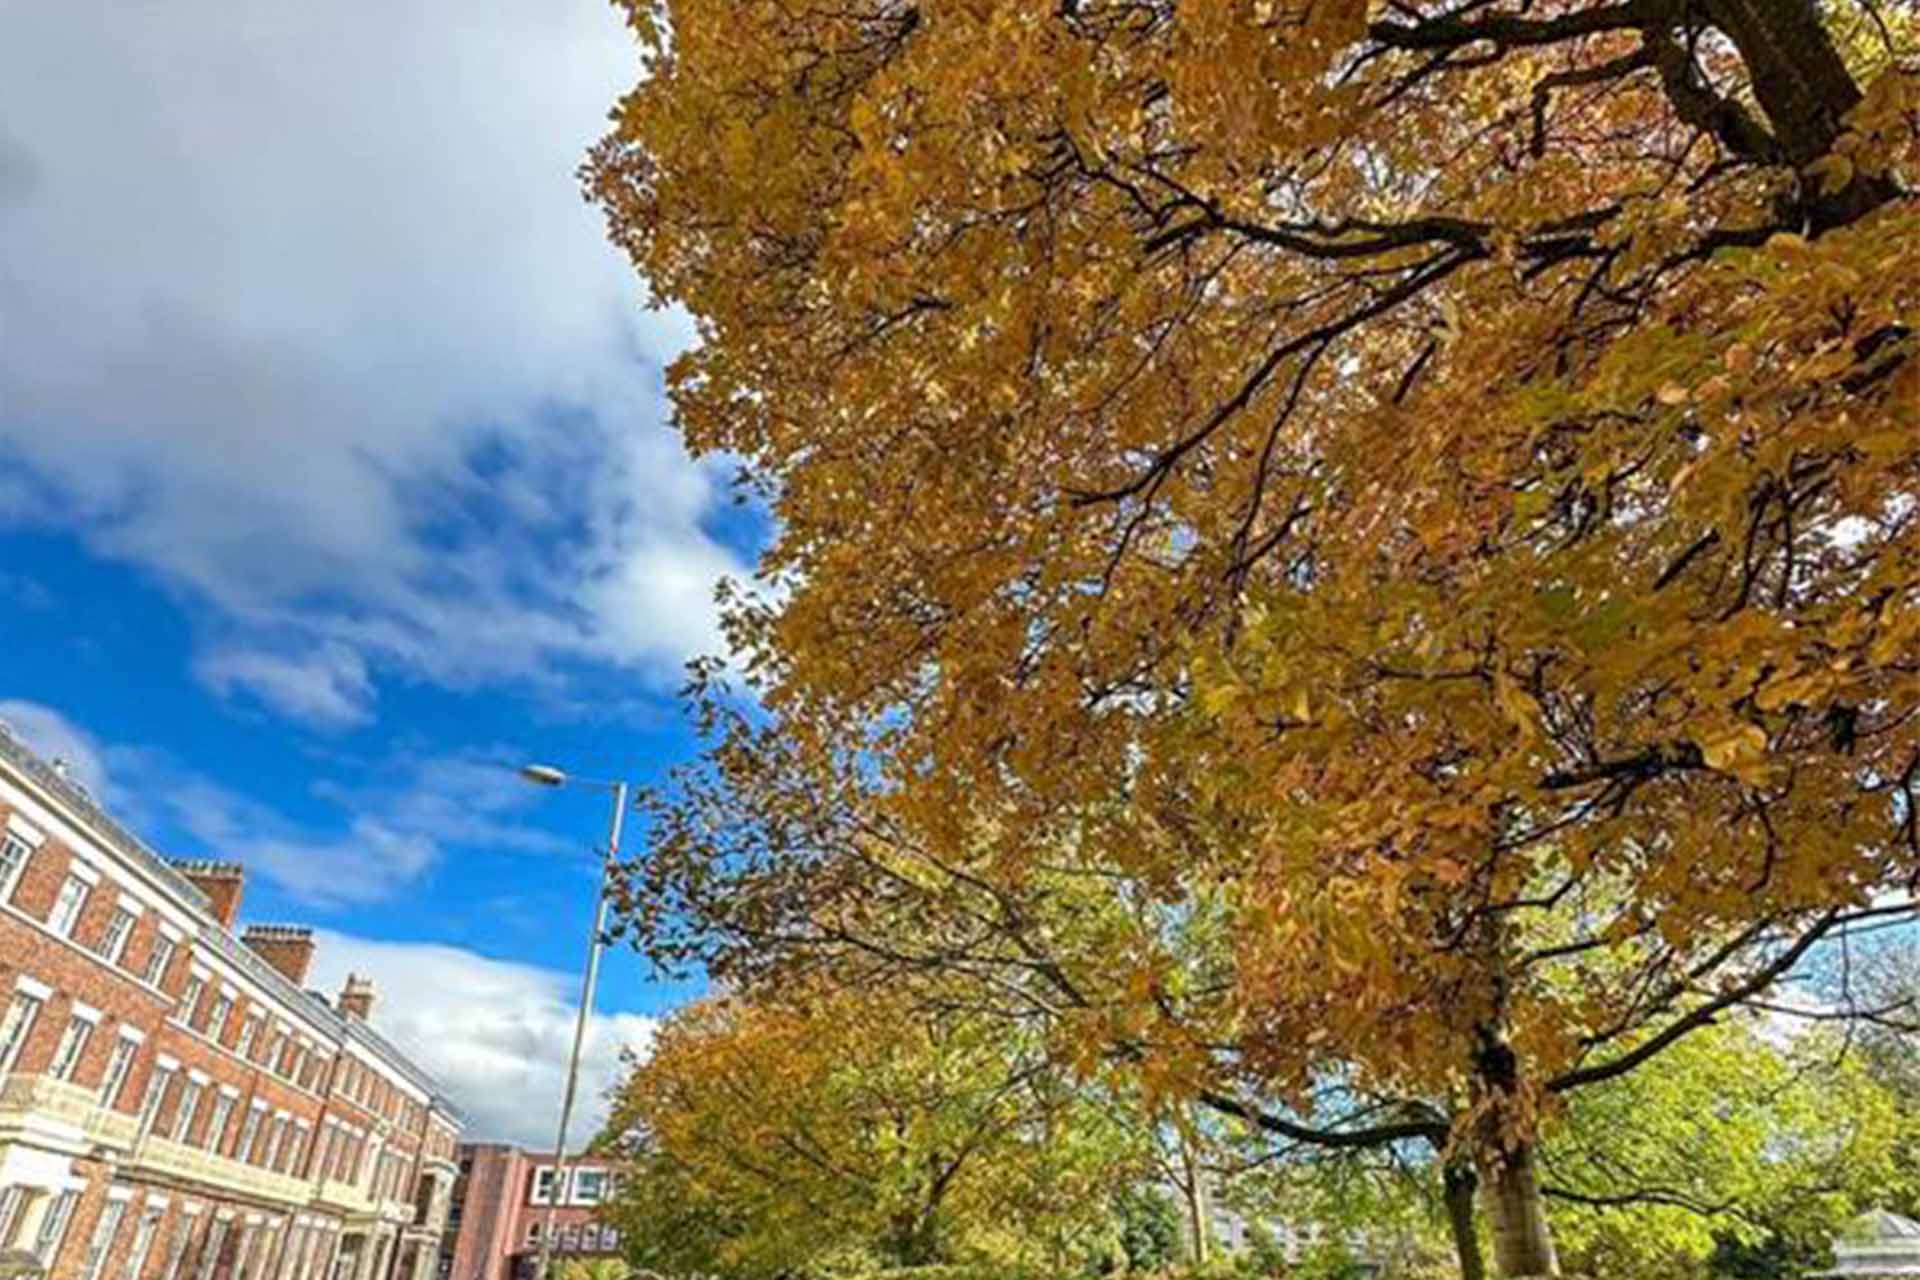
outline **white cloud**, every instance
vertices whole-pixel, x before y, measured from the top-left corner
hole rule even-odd
[[[488,958],[464,949],[436,944],[385,942],[322,931],[311,985],[330,994],[337,991],[349,972],[372,978],[378,991],[372,1024],[437,1078],[468,1117],[468,1137],[552,1149],[577,1007],[574,977],[546,969]],[[589,1023],[569,1146],[576,1150],[596,1133],[606,1117],[605,1096],[619,1079],[622,1049],[645,1052],[656,1030],[656,1020],[634,1013],[596,1014]]]
[[[42,704],[21,700],[0,700],[0,721],[9,726],[29,748],[49,762],[63,766],[69,775],[103,803],[108,801],[110,780],[102,751],[91,735],[56,710]]]
[[[378,771],[384,781],[361,788],[316,783],[314,794],[343,813],[343,825],[336,829],[299,821],[179,764],[166,754],[140,748],[110,748],[105,759],[133,801],[131,817],[143,826],[162,822],[189,834],[212,856],[240,861],[310,906],[335,908],[385,901],[422,877],[451,846],[552,855],[578,853],[575,845],[517,819],[536,800],[530,789],[516,784],[505,751],[472,751],[451,755],[397,758]]]
[[[266,0],[69,0],[8,6],[0,78],[9,88],[0,173],[0,518],[74,528],[97,552],[145,567],[200,605],[206,644],[195,668],[208,685],[318,726],[351,726],[367,718],[380,669],[456,684],[535,677],[570,658],[614,662],[656,678],[717,641],[710,584],[740,564],[700,528],[715,499],[714,473],[686,461],[664,420],[657,368],[690,337],[683,319],[641,311],[638,286],[576,191],[571,172],[638,68],[616,14],[601,0],[413,0],[308,6]]]
[[[205,652],[196,660],[195,669],[201,680],[216,692],[226,694],[238,688],[250,689],[259,699],[292,718],[327,727],[349,727],[369,721],[372,689],[365,662],[356,650],[333,642],[298,657],[257,650],[222,648]]]
[[[550,856],[578,855],[578,844],[520,820],[539,797],[513,777],[514,753],[505,748],[474,749],[452,754],[394,757],[375,770],[380,782],[360,787],[316,782],[312,794],[341,814],[337,827],[298,821],[187,766],[166,752],[135,745],[101,743],[54,708],[25,700],[0,700],[0,717],[43,759],[64,761],[71,776],[138,830],[160,828],[187,834],[208,856],[239,861],[311,906],[335,908],[384,901],[422,877],[451,846]]]

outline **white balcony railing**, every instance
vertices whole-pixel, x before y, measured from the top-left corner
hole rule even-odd
[[[43,1075],[11,1075],[0,1082],[0,1134],[62,1129],[77,1130],[87,1144],[105,1146],[123,1152],[131,1147],[137,1135],[138,1118],[101,1106],[97,1090]]]

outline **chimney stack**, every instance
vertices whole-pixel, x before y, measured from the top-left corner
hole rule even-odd
[[[336,1002],[339,1013],[365,1023],[369,1020],[375,997],[375,987],[371,980],[349,973]]]
[[[297,986],[304,987],[315,952],[313,929],[303,926],[256,924],[247,927],[242,936],[242,942]]]
[[[244,872],[240,863],[206,860],[174,860],[173,866],[208,897],[213,914],[221,925],[230,931],[235,927],[242,894]]]

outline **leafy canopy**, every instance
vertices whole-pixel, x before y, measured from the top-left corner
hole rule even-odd
[[[859,789],[858,830],[926,856],[995,904],[1022,904],[1062,851],[1180,913],[1202,902],[1226,943],[1204,1034],[1169,1016],[1170,955],[1111,975],[1131,1058],[1192,1082],[1220,1058],[1263,1087],[1302,1094],[1334,1067],[1368,1090],[1466,1102],[1447,1123],[1498,1149],[1528,1141],[1543,1097],[1630,1070],[1765,982],[1876,895],[1920,872],[1912,790],[1920,760],[1920,370],[1912,321],[1920,286],[1913,6],[1853,0],[1469,0],[919,0],[626,0],[647,70],[587,167],[589,187],[658,299],[690,310],[703,340],[670,375],[678,422],[695,451],[736,454],[778,518],[762,596],[732,599],[728,624],[774,729],[727,739],[722,777],[757,776],[764,825],[805,825],[835,787]],[[763,923],[829,867],[844,904],[872,867],[767,838]],[[656,904],[738,869],[694,822],[668,832],[647,886]]]
[[[632,1167],[613,1212],[639,1265],[671,1273],[777,1276],[828,1271],[856,1263],[906,1265],[981,1259],[1012,1263],[1079,1258],[1098,1233],[1111,1231],[1111,1197],[1140,1175],[1139,1130],[1063,1085],[1050,1060],[1000,1025],[976,1019],[928,1017],[896,1002],[814,988],[779,1004],[718,997],[687,1007],[667,1020],[646,1059],[635,1064],[618,1091],[608,1130]]]

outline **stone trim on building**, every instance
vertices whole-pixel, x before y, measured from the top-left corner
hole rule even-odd
[[[106,814],[92,797],[0,727],[0,837],[9,841],[0,869],[0,1227],[0,1256],[31,1255],[50,1280],[431,1280],[446,1226],[461,1117],[430,1076],[366,1023],[376,1004],[370,984],[355,980],[351,1016],[299,983],[312,934],[294,925],[255,926],[258,953],[235,931],[245,875],[236,864],[204,861],[171,864]]]

